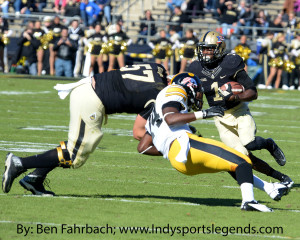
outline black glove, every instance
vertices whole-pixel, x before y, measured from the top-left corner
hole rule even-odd
[[[221,117],[224,116],[224,108],[220,106],[214,106],[212,107],[211,107],[205,110],[201,110],[203,111],[203,119],[208,118],[214,117],[217,116]]]
[[[219,87],[218,91],[219,95],[226,101],[228,101],[231,96],[233,95],[232,88],[231,84],[228,84],[228,86],[227,90],[224,90],[226,91],[220,89]]]

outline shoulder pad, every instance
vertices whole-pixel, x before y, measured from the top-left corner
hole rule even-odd
[[[233,53],[228,53],[223,59],[222,64],[221,62],[222,67],[226,69],[230,69],[232,71],[236,71],[234,72],[241,70],[245,68],[245,65],[242,58],[237,54]]]
[[[175,85],[169,85],[168,88],[165,93],[165,97],[168,97],[175,98],[174,100],[179,97],[179,99],[182,98],[185,100],[183,101],[187,101],[187,93],[186,91],[182,86],[174,84]]]
[[[193,73],[199,77],[200,75],[199,73],[201,72],[203,67],[202,67],[201,63],[197,60],[196,60],[192,62],[189,66],[187,70],[189,72]]]

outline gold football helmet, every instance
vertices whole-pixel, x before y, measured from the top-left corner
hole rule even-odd
[[[226,46],[225,39],[220,33],[213,31],[209,31],[204,34],[201,37],[198,44],[197,45],[197,49],[196,49],[199,61],[203,62],[204,63],[211,63],[223,57],[226,52]],[[208,55],[203,53],[203,49],[206,49],[213,49],[213,56]]]

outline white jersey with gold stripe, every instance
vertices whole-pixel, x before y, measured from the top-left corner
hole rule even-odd
[[[187,98],[187,94],[184,88],[178,85],[173,84],[164,88],[157,96],[155,106],[150,116],[147,121],[146,126],[146,130],[151,134],[154,146],[163,154],[164,158],[168,158],[168,156],[170,145],[174,140],[182,136],[182,135],[186,135],[186,131],[191,133],[191,131],[188,124],[184,124],[179,126],[170,126],[165,122],[162,110],[163,105],[170,102],[179,102],[182,107],[181,113],[188,113]]]

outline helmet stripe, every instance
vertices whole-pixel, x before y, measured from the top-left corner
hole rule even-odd
[[[203,38],[203,42],[205,42],[205,39],[209,32],[210,32],[212,31],[208,31],[204,36]]]

